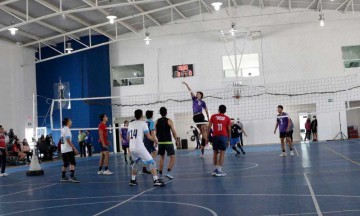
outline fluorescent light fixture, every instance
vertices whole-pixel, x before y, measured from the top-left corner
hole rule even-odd
[[[65,49],[67,53],[71,53],[73,50],[72,45],[71,47],[71,43],[67,43],[67,45],[66,49]]]
[[[233,22],[231,30],[228,32],[230,32],[232,36],[236,36],[235,35],[236,30],[237,32],[235,24]]]
[[[321,10],[319,16],[320,16],[319,21],[320,21],[320,25],[322,28],[325,24],[325,21],[324,14]]]
[[[112,14],[109,15],[105,18],[109,19],[110,24],[114,24],[115,20],[115,19],[118,17]]]
[[[223,4],[224,3],[219,2],[215,2],[211,4],[214,8],[216,11],[220,10],[220,9]]]
[[[146,32],[145,35],[145,40],[144,38],[146,45],[149,45],[151,40],[150,35],[150,33]]]
[[[16,33],[17,30],[18,32],[18,28],[13,27],[8,29],[11,33],[11,35],[15,35]]]

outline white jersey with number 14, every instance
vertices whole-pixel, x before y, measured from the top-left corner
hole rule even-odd
[[[137,149],[140,147],[145,147],[144,144],[144,138],[145,134],[149,133],[149,129],[147,124],[143,121],[141,121],[137,120],[130,123],[128,129],[128,137],[130,144],[130,151],[133,149]]]

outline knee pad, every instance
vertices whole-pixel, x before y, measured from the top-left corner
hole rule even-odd
[[[153,163],[149,164],[149,166],[150,170],[155,169],[156,171],[156,162],[154,161]]]
[[[63,165],[66,169],[69,165],[69,163],[64,163]]]

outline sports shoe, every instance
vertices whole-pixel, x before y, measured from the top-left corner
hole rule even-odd
[[[286,157],[286,153],[284,152],[279,155],[281,157]]]
[[[223,172],[219,171],[214,175],[217,177],[222,177],[226,176],[226,173],[221,173]]]
[[[100,171],[98,171],[98,175],[103,175],[104,173],[102,170]]]
[[[154,180],[154,186],[158,186],[163,187],[165,186],[165,183],[160,179],[156,179],[158,180]]]
[[[61,178],[60,182],[69,182],[69,178],[67,177],[63,178]]]
[[[75,183],[80,183],[80,181],[75,178],[77,177],[73,177],[69,179],[70,182]]]
[[[103,172],[103,175],[113,175],[113,173],[108,170],[107,170]]]
[[[241,152],[245,155],[246,154],[245,151],[243,151]]]
[[[132,186],[136,186],[137,184],[136,180],[130,180],[130,181],[129,185]]]
[[[2,173],[2,177],[6,177],[10,175],[6,173]]]
[[[215,175],[219,172],[216,168],[211,175],[213,176],[217,176]]]
[[[204,158],[204,155],[202,154],[201,153],[200,158]]]
[[[294,153],[291,149],[290,154],[292,156],[294,156]]]
[[[5,176],[1,173],[0,172],[0,177],[4,177]]]
[[[235,155],[236,157],[240,157],[241,154],[240,153],[236,153]]]
[[[174,178],[171,174],[171,173],[168,172],[166,175],[166,177],[172,180]]]

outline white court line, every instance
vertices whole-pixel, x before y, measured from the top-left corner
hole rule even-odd
[[[306,173],[304,173],[304,176],[308,186],[312,199],[316,209],[316,211],[318,215],[318,216],[322,216],[323,215],[321,211],[317,200],[314,192],[310,182],[308,178]]]
[[[100,212],[93,215],[93,216],[97,216],[107,212],[113,209],[130,201],[144,194],[145,193],[146,193],[155,189],[156,189],[156,187],[152,187],[154,188],[151,188],[140,193],[128,199],[113,206]],[[167,184],[171,182],[170,180],[169,182],[165,183]]]
[[[297,157],[299,157],[299,155],[298,151],[296,147],[296,145],[294,145],[294,147]]]
[[[344,159],[349,161],[355,164],[360,166],[360,163],[353,160],[338,152],[326,146],[324,147],[327,148],[327,149],[335,154],[336,154],[341,157],[344,158]]]
[[[134,202],[142,202],[157,203],[175,204],[190,206],[204,209],[210,212],[213,216],[217,216],[217,213],[211,209],[203,206],[187,203],[176,202],[160,201],[131,201]]]
[[[16,192],[8,194],[1,195],[0,197],[10,196],[13,195],[17,194],[31,191],[44,188],[49,187],[56,185],[57,185],[57,183],[53,183],[55,184],[52,184],[40,187],[34,188],[27,190]]]

